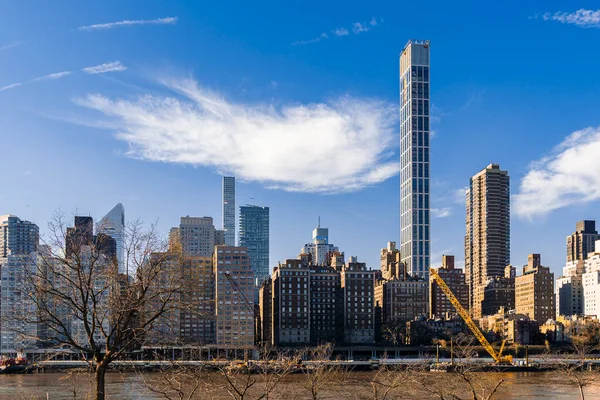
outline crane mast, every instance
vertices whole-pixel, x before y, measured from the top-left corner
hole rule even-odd
[[[469,314],[459,302],[443,279],[439,275],[435,269],[430,268],[430,274],[437,284],[447,297],[458,313],[480,343],[495,361],[496,364],[512,364],[512,355],[502,356],[502,351],[504,347],[504,340],[501,349],[499,353],[496,352],[475,323]]]

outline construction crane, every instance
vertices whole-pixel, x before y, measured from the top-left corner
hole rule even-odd
[[[435,269],[431,268],[430,273],[431,277],[433,278],[452,304],[458,313],[481,344],[492,357],[496,364],[512,364],[512,355],[502,356],[502,353],[504,348],[505,340],[502,341],[501,347],[498,353],[494,349],[477,326],[469,314],[459,302],[443,279],[439,275]]]

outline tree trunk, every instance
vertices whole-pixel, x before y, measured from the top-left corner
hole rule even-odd
[[[95,400],[105,400],[105,377],[107,366],[103,361],[97,364],[95,375],[96,381],[96,387]]]

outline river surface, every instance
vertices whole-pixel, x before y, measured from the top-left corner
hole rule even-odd
[[[21,400],[46,399],[50,400],[61,399],[86,399],[86,393],[93,384],[93,375],[81,374],[74,378],[61,373],[46,373],[23,375],[0,375],[0,399]],[[505,379],[493,399],[580,399],[578,385],[570,384],[568,376],[552,375],[540,372],[526,373],[495,373],[485,373],[485,378],[490,382]],[[122,374],[114,372],[107,374],[107,397],[111,399],[164,399],[165,396],[148,391],[148,385],[160,381],[160,373],[147,373],[143,375],[131,373]],[[334,390],[333,385],[326,385],[321,393],[324,399],[374,399],[371,383],[374,376],[374,372],[353,372],[346,376],[346,381]],[[273,399],[302,399],[311,398],[306,388],[306,377],[301,374],[288,376],[277,387],[271,397]],[[591,382],[584,390],[586,399],[600,399],[600,371],[593,376],[588,376]],[[210,390],[200,390],[197,399],[231,399],[225,388]],[[432,373],[431,378],[434,386],[437,382],[443,385],[457,382],[458,377],[451,373]],[[414,398],[425,399],[434,397],[421,393],[412,395],[405,389],[401,389],[402,396],[391,396],[391,398]],[[260,376],[254,390],[262,384]],[[259,396],[249,396],[253,400]]]

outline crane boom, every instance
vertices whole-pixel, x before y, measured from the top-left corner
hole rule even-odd
[[[490,354],[497,364],[512,364],[512,356],[502,356],[502,351],[504,347],[504,340],[501,349],[499,353],[497,353],[485,337],[468,313],[460,303],[443,279],[439,275],[435,269],[430,268],[430,274],[447,297],[458,313],[481,344],[489,354]]]

